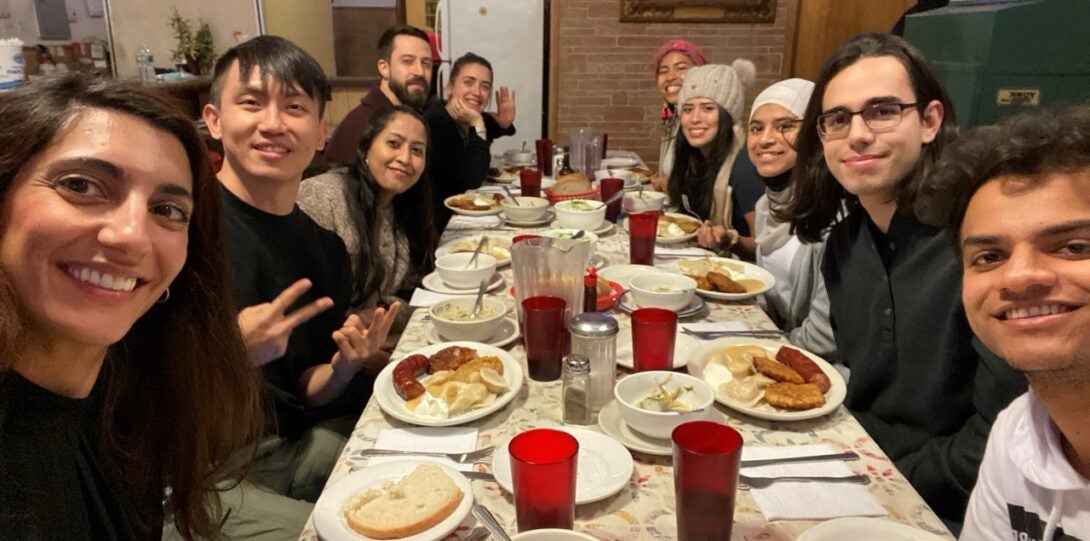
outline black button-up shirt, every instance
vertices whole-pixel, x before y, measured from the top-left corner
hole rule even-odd
[[[875,227],[863,209],[857,208],[830,232],[822,268],[831,304],[831,316],[840,359],[852,369],[845,404],[937,513],[956,522],[962,520],[969,495],[974,483],[994,416],[1026,389],[1026,379],[976,341],[967,323],[961,300],[961,268],[951,238],[942,230],[922,225],[911,217],[895,214],[885,236]]]

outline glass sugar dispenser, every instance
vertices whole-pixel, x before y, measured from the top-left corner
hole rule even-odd
[[[610,315],[600,312],[585,312],[572,318],[567,326],[571,336],[571,353],[586,356],[590,362],[590,380],[589,391],[592,410],[596,414],[612,399],[616,370],[616,340],[619,329],[618,322]]]

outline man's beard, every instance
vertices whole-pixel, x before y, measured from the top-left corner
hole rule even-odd
[[[401,103],[419,111],[425,107],[428,101],[430,90],[430,85],[424,77],[417,76],[408,79],[404,84],[393,79],[389,79],[389,86],[391,90]],[[417,83],[423,86],[423,90],[418,90],[410,91],[407,85]]]

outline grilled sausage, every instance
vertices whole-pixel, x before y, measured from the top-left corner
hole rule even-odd
[[[400,361],[393,371],[393,384],[396,391],[403,399],[410,400],[418,397],[425,392],[425,388],[416,378],[427,370],[429,363],[427,357],[418,354],[412,355]]]
[[[821,392],[825,394],[829,390],[831,383],[827,375],[814,362],[801,352],[793,348],[782,346],[778,351],[776,355],[777,360],[792,368],[802,376],[806,382],[817,385]]]

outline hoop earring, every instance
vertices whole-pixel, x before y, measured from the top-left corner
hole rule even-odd
[[[162,296],[156,301],[156,304],[160,304],[164,303],[168,301],[170,297],[170,291],[169,287],[167,287],[164,292]]]

